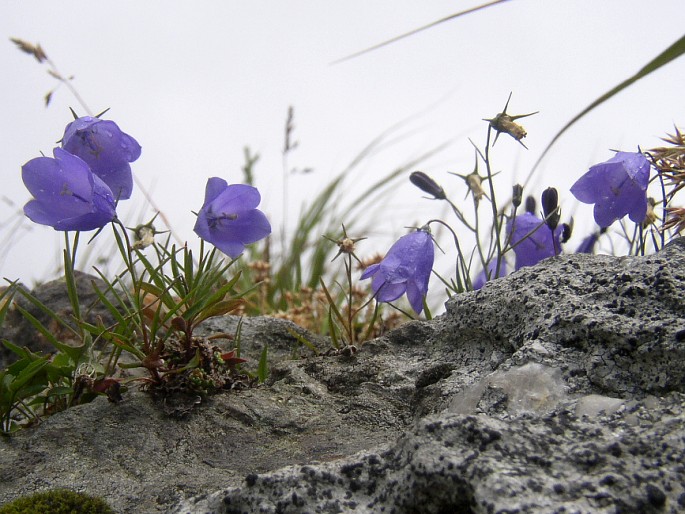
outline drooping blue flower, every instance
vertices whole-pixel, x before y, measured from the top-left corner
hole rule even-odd
[[[593,232],[593,233],[583,239],[583,240],[576,250],[576,253],[581,253],[590,254],[594,253],[594,248],[598,240],[600,233],[598,232]]]
[[[121,200],[130,198],[133,186],[133,182],[130,163],[139,158],[142,149],[135,139],[120,130],[116,123],[112,121],[86,116],[77,119],[67,125],[62,141],[62,147],[69,152],[83,159],[90,167],[92,172],[98,176],[110,187],[116,199]]]
[[[592,254],[599,239],[602,234],[606,233],[607,229],[608,228],[604,227],[599,230],[592,233],[588,236],[583,239],[580,244],[576,250],[576,253],[581,253]]]
[[[393,244],[384,258],[380,263],[371,265],[362,273],[361,280],[372,278],[372,289],[378,302],[391,302],[397,299],[406,292],[410,304],[416,313],[421,313],[423,306],[423,300],[427,293],[429,280],[434,260],[434,250],[433,241],[428,230],[421,229],[403,236]]]
[[[502,277],[507,275],[508,270],[504,258],[500,262],[500,267],[498,276],[496,278],[497,268],[497,259],[495,256],[488,264],[486,268],[487,270],[487,275],[485,270],[481,271],[472,282],[473,290],[479,290],[490,280]]]
[[[265,215],[256,208],[262,200],[259,191],[252,186],[239,184],[228,185],[226,181],[217,177],[213,177],[208,180],[206,187],[204,204],[199,212],[194,229],[197,235],[231,257],[236,258],[244,251],[245,245],[258,241],[268,236],[271,232],[271,227]]]
[[[599,227],[607,227],[615,221],[628,215],[633,222],[640,223],[644,221],[647,211],[647,197],[646,192],[649,181],[650,169],[650,163],[643,154],[636,152],[617,152],[613,158],[605,162],[593,166],[570,189],[573,195],[581,202],[590,204],[594,203],[594,218]]]
[[[53,152],[54,158],[40,157],[32,159],[22,167],[22,180],[34,198],[24,206],[24,214],[36,223],[52,226],[55,230],[67,231],[87,231],[102,227],[114,219],[116,215],[114,198],[111,190],[99,177],[93,174],[86,163],[81,159],[60,148],[55,148]]]
[[[511,244],[514,248],[516,259],[515,269],[518,270],[522,267],[535,265],[543,259],[557,255],[561,249],[561,238],[563,231],[563,226],[558,226],[554,231],[554,240],[552,236],[552,232],[543,220],[531,213],[527,212],[507,221],[507,231],[511,236]]]

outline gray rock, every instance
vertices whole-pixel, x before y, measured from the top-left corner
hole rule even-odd
[[[247,320],[242,342],[243,350],[257,356],[265,341],[277,348],[268,385],[208,398],[186,420],[168,419],[146,394],[131,391],[120,405],[110,405],[103,399],[54,415],[35,428],[0,443],[0,502],[47,487],[67,486],[106,497],[119,512],[231,513],[370,512],[423,513],[470,512],[676,512],[685,510],[685,307],[682,297],[685,275],[685,244],[680,240],[658,254],[645,257],[561,256],[487,284],[482,290],[458,296],[447,303],[447,313],[430,322],[410,322],[381,338],[364,344],[355,355],[302,355],[299,360],[286,360],[294,345],[293,326],[265,318]],[[231,332],[235,318],[215,319],[206,330]],[[302,332],[319,346],[326,342]]]
[[[274,513],[384,512],[415,513],[608,512],[637,513],[678,512],[685,508],[685,440],[683,433],[685,395],[674,393],[652,406],[639,402],[619,416],[584,421],[563,410],[553,416],[527,417],[504,421],[483,414],[466,416],[449,414],[427,416],[386,450],[378,453],[365,453],[333,463],[289,467],[269,474],[247,476],[243,485],[185,501],[174,513]]]

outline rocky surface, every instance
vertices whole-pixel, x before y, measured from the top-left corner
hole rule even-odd
[[[270,382],[265,386],[222,394],[201,402],[186,419],[170,419],[144,392],[130,391],[118,406],[101,399],[52,416],[37,427],[0,442],[0,502],[37,490],[62,486],[104,496],[118,512],[232,513],[377,512],[413,513],[568,512],[677,512],[685,510],[685,410],[685,243],[680,239],[658,254],[644,257],[560,256],[488,284],[480,291],[458,296],[448,303],[446,314],[430,322],[410,322],[383,337],[367,343],[354,355],[311,356],[300,349],[300,359],[291,361],[294,325],[264,318],[246,320],[242,348],[256,356],[266,342],[274,349]],[[205,330],[231,332],[237,320],[225,317],[208,323]],[[304,334],[322,348],[327,342]]]
[[[384,451],[364,453],[338,462],[289,467],[266,475],[248,475],[241,487],[233,487],[186,502],[174,512],[268,513],[333,512],[459,513],[566,512],[608,512],[637,513],[678,512],[685,509],[685,487],[683,413],[685,395],[675,394],[661,400],[634,402],[618,416],[579,418],[566,409],[554,415],[503,420],[482,414],[465,416],[445,413],[427,416]]]

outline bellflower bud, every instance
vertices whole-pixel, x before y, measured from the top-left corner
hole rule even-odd
[[[533,196],[529,196],[526,198],[525,205],[525,211],[534,215],[537,207],[535,198]]]
[[[545,221],[549,228],[553,230],[557,227],[560,219],[560,210],[558,204],[558,193],[556,189],[551,187],[542,192],[542,205]]]
[[[513,187],[512,196],[512,203],[517,209],[521,204],[522,202],[523,186],[519,184],[515,184]]]
[[[436,199],[442,200],[446,199],[446,195],[442,187],[437,184],[433,179],[426,174],[420,171],[416,171],[410,174],[410,182],[423,191],[431,195]]]

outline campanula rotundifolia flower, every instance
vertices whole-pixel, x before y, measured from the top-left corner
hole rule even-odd
[[[515,270],[528,266],[532,266],[544,259],[558,254],[561,247],[561,237],[564,229],[559,225],[554,231],[554,240],[552,236],[552,232],[545,222],[530,212],[527,212],[507,221],[507,231],[510,235],[513,248],[516,257]]]
[[[53,152],[54,158],[40,157],[32,159],[22,167],[22,180],[34,198],[24,206],[24,214],[36,223],[52,226],[55,230],[67,231],[87,231],[102,227],[114,219],[116,215],[114,198],[111,190],[100,178],[92,173],[85,161],[60,148],[55,148]]]
[[[482,288],[485,284],[487,282],[494,279],[506,276],[508,271],[505,259],[501,259],[499,265],[499,273],[497,272],[498,260],[495,256],[488,264],[485,270],[481,271],[472,282],[472,287],[474,291]]]
[[[133,182],[130,163],[138,159],[141,153],[141,147],[134,138],[121,131],[115,122],[88,116],[78,118],[67,125],[62,141],[62,147],[69,152],[83,159],[90,167],[93,173],[101,178],[111,189],[117,200],[129,199],[132,192]]]
[[[434,245],[430,232],[426,229],[421,229],[407,234],[394,243],[380,263],[371,265],[362,273],[361,280],[372,278],[371,286],[377,301],[382,302],[391,302],[406,294],[411,306],[416,313],[421,313],[423,306],[423,300],[427,293],[429,280],[434,260]]]
[[[244,251],[245,245],[258,241],[268,236],[271,232],[271,226],[264,213],[256,208],[262,200],[259,191],[252,186],[239,184],[228,185],[226,181],[217,177],[213,177],[208,180],[206,187],[204,204],[198,214],[194,230],[199,237],[215,246],[223,252],[233,258],[237,257]]]
[[[570,189],[571,193],[582,203],[594,204],[594,218],[599,227],[608,227],[615,221],[628,215],[633,222],[640,223],[644,221],[647,213],[647,197],[646,192],[649,181],[650,169],[650,163],[644,155],[638,152],[617,152],[613,158],[605,162],[593,166]]]

